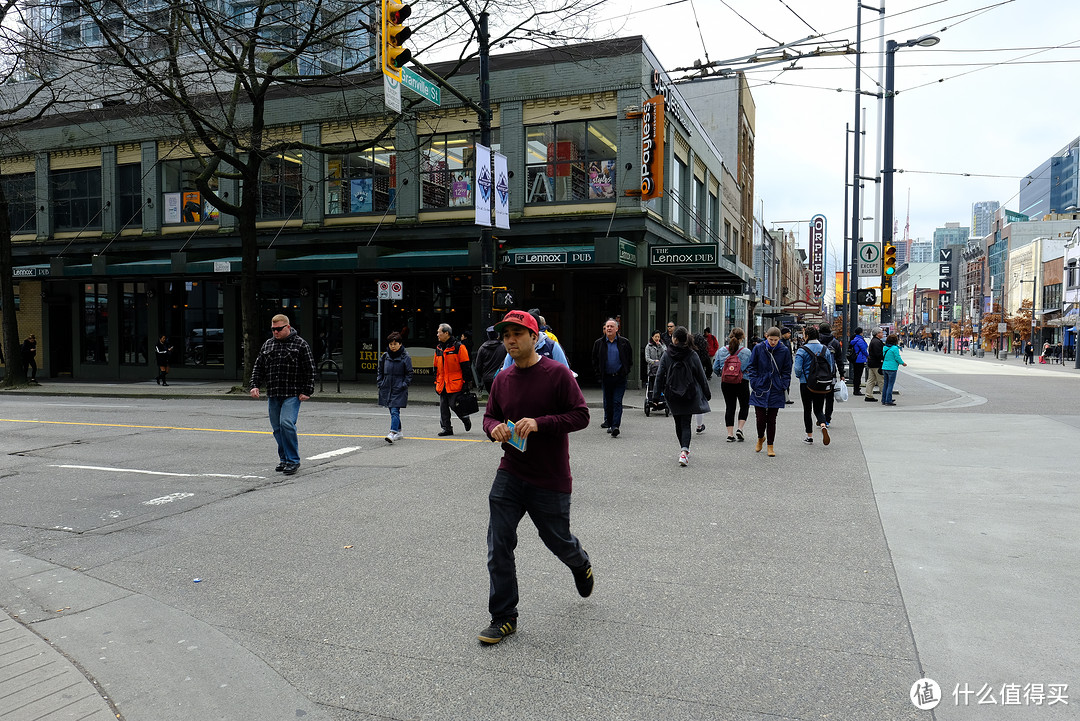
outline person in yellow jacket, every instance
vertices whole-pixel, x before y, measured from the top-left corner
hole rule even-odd
[[[470,360],[467,347],[453,337],[451,326],[444,323],[439,326],[437,333],[438,343],[435,349],[433,361],[436,390],[440,398],[440,412],[441,430],[438,435],[443,436],[453,435],[450,412],[454,405],[455,396],[473,385]],[[467,433],[472,427],[471,419],[466,415],[461,415],[455,407],[454,411],[462,422]]]

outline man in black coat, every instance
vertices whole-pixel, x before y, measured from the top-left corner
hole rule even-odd
[[[872,337],[868,345],[868,358],[867,362],[868,378],[864,389],[866,402],[876,402],[873,393],[875,388],[883,390],[883,378],[882,367],[884,352],[884,345],[881,328],[876,328],[872,333]]]
[[[592,353],[592,362],[594,373],[602,386],[604,409],[604,420],[601,426],[614,438],[619,436],[622,413],[622,403],[626,388],[628,375],[632,366],[633,351],[629,342],[626,338],[618,334],[619,324],[615,319],[609,318],[604,324],[602,336],[595,341]]]

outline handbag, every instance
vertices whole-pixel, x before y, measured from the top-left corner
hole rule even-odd
[[[478,412],[479,406],[477,395],[472,390],[465,390],[455,395],[452,405],[455,412],[460,416],[467,416]]]

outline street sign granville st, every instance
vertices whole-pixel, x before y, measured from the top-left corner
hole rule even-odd
[[[810,244],[809,251],[810,269],[812,276],[812,292],[815,300],[820,301],[824,294],[825,268],[826,219],[823,214],[817,214],[810,220]]]

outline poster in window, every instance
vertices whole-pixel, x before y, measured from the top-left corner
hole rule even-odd
[[[182,206],[181,210],[183,223],[196,223],[202,221],[202,205],[200,193],[196,191],[187,191],[182,194]]]
[[[357,213],[368,212],[372,212],[373,208],[373,180],[369,178],[351,179],[350,190],[351,188],[350,197],[351,202],[350,207],[351,212]]]
[[[452,174],[450,207],[469,206],[472,200],[472,178],[465,172],[460,171]]]
[[[182,205],[181,193],[177,192],[164,194],[164,223],[181,223],[181,203]]]
[[[615,160],[610,160],[590,162],[589,171],[589,199],[610,199],[615,198],[614,184],[615,180]]]
[[[219,210],[207,201],[205,201],[203,205],[203,218],[210,221],[219,222]]]

